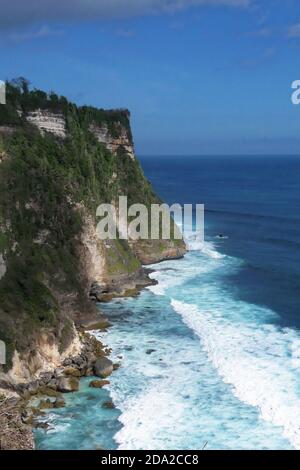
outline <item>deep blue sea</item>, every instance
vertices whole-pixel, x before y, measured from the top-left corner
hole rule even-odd
[[[82,383],[80,393],[68,397],[67,407],[49,414],[51,426],[48,431],[37,431],[36,436],[38,448],[177,449],[237,449],[300,449],[300,157],[184,157],[145,157],[141,159],[145,173],[159,195],[167,202],[205,204],[205,244],[191,244],[191,251],[181,260],[167,261],[154,266],[152,277],[158,280],[158,285],[145,289],[138,298],[117,300],[101,307],[114,324],[107,333],[95,333],[113,349],[113,358],[122,365],[111,377],[111,385],[105,390],[90,390],[86,379]],[[116,410],[107,410],[100,407],[109,395],[114,399]],[[222,232],[224,239],[216,238]]]

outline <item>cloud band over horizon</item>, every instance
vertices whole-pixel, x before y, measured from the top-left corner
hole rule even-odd
[[[10,2],[0,0],[0,29],[11,28],[26,26],[36,22],[90,20],[109,19],[113,19],[136,16],[149,15],[159,13],[170,13],[194,6],[212,6],[247,7],[252,0],[44,0],[40,1],[36,0],[10,0]]]

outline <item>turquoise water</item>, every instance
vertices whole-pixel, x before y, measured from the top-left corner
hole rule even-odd
[[[41,419],[41,422],[48,422],[49,428],[45,431],[39,428],[35,432],[35,437],[37,449],[75,450],[79,448],[83,450],[96,449],[106,449],[115,447],[113,436],[119,430],[121,426],[118,420],[120,413],[118,410],[106,409],[102,407],[110,398],[108,391],[104,389],[99,389],[89,388],[89,382],[94,378],[85,378],[81,380],[79,393],[63,394],[66,402],[66,407],[47,412],[45,417]]]
[[[159,193],[169,202],[207,202],[206,241],[202,246],[190,239],[191,251],[181,260],[163,262],[154,266],[153,276],[159,284],[146,289],[138,298],[117,300],[101,306],[114,325],[106,334],[95,333],[112,348],[114,360],[123,364],[111,377],[111,385],[105,390],[90,390],[84,384],[81,392],[67,397],[68,403],[66,408],[50,414],[52,427],[48,432],[38,431],[37,441],[40,448],[94,448],[98,446],[110,449],[200,449],[206,444],[207,449],[300,449],[300,384],[299,259],[299,186],[300,162],[294,159],[269,159],[262,160],[220,160],[195,162],[187,159],[170,165],[170,160],[143,162],[148,176],[154,183]],[[99,404],[110,393],[117,410],[103,410]],[[217,241],[216,234],[222,232],[229,238]]]

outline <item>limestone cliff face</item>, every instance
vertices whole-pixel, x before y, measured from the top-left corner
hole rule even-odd
[[[42,331],[36,336],[36,340],[31,342],[31,347],[28,348],[27,351],[20,354],[16,349],[14,352],[12,366],[7,375],[1,374],[0,372],[0,379],[8,379],[14,385],[31,381],[38,378],[42,372],[51,372],[62,364],[66,358],[73,357],[79,355],[82,349],[82,345],[74,325],[72,325],[73,332],[73,336],[72,340],[66,348],[62,352],[56,336],[50,331]]]
[[[85,274],[87,280],[87,294],[93,299],[101,301],[114,297],[123,296],[139,287],[140,288],[152,283],[142,267],[141,260],[131,250],[128,244],[121,245],[120,241],[114,240],[108,240],[104,241],[100,240],[97,234],[95,222],[91,216],[85,215],[83,229],[78,247],[78,255],[81,262],[82,270]]]
[[[56,113],[46,110],[37,109],[37,110],[29,112],[26,116],[26,120],[30,123],[38,127],[42,134],[43,133],[48,132],[53,134],[59,137],[64,138],[66,137],[66,122],[63,113]]]
[[[92,132],[97,139],[99,143],[104,144],[108,150],[109,150],[113,153],[117,153],[120,148],[123,148],[129,156],[133,159],[135,158],[134,153],[134,146],[126,130],[119,121],[114,125],[118,132],[118,136],[114,137],[111,133],[107,125],[103,124],[102,126],[92,123],[89,128],[90,132]]]
[[[183,257],[186,253],[186,247],[184,242],[180,240],[139,240],[135,241],[131,241],[130,245],[132,249],[135,254],[139,259],[143,265],[147,265],[154,264],[160,262],[164,260],[173,259],[178,259]]]
[[[99,143],[103,144],[107,149],[113,153],[117,153],[120,148],[124,150],[134,160],[134,147],[131,136],[127,129],[118,120],[113,124],[113,129],[110,129],[107,123],[98,124],[94,122],[89,125],[89,131],[95,136]],[[37,127],[43,135],[47,132],[61,138],[66,138],[67,134],[66,121],[65,117],[62,112],[55,112],[45,109],[38,109],[29,112],[25,115],[25,119],[31,124]],[[12,133],[15,129],[4,125],[0,130],[3,133]]]
[[[100,301],[135,293],[142,287],[152,283],[142,265],[183,256],[186,250],[183,241],[163,240],[127,242],[121,239],[102,241],[98,239],[96,231],[96,209],[100,203],[115,203],[120,195],[127,195],[129,204],[140,203],[148,206],[159,201],[135,157],[128,110],[107,111],[90,107],[78,107],[64,98],[50,96],[40,91],[25,92],[7,84],[7,106],[0,109],[0,146],[0,228],[0,339],[6,342],[8,354],[7,366],[1,370],[10,381],[20,382],[36,377],[40,372],[57,367],[66,356],[78,354],[81,346],[75,327],[98,315],[94,300]]]

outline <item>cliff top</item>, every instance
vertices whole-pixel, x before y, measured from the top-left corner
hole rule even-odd
[[[65,96],[60,96],[53,92],[47,93],[46,92],[35,88],[31,89],[29,82],[23,77],[6,82],[6,105],[0,105],[0,126],[22,126],[25,118],[28,114],[39,109],[57,114],[61,114],[66,118],[71,115],[75,115],[81,126],[87,128],[91,124],[95,124],[99,126],[106,126],[113,137],[118,138],[120,134],[120,128],[125,129],[130,142],[132,142],[132,138],[130,126],[130,113],[128,109],[111,109],[107,110],[90,106],[79,106],[69,101]]]

